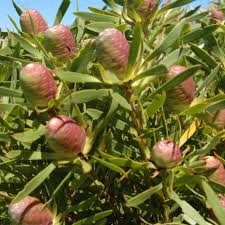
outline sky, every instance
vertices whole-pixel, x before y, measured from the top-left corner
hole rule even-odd
[[[48,24],[50,27],[53,23],[56,13],[61,2],[61,0],[15,0],[15,2],[19,5],[22,10],[29,8],[33,8],[38,10],[45,18],[48,22]],[[5,3],[1,3],[0,10],[0,27],[3,31],[7,28],[11,29],[9,30],[14,30],[13,26],[10,21],[8,17],[9,14],[12,18],[13,18],[15,22],[19,23],[19,18],[12,4],[12,0],[0,0]],[[88,6],[93,6],[97,8],[99,8],[103,6],[103,4],[102,0],[78,0],[80,11],[86,11],[88,10]],[[75,4],[76,0],[71,0],[71,4],[69,9],[65,17],[62,22],[62,24],[67,25],[71,24],[74,20],[74,17],[72,13],[76,10]],[[205,5],[206,7],[209,2],[209,0],[196,0],[195,3],[192,3],[193,6],[200,5],[204,7]]]

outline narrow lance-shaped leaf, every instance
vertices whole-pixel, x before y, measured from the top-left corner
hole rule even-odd
[[[104,166],[110,169],[111,170],[121,174],[125,174],[125,171],[120,167],[112,163],[106,161],[95,156],[92,156],[92,158]]]
[[[51,163],[44,169],[40,172],[34,177],[25,185],[24,189],[17,194],[13,201],[13,203],[19,202],[21,200],[25,197],[27,196],[35,190],[38,186],[42,184],[47,177],[53,172],[57,165],[56,163]]]
[[[138,59],[140,56],[141,51],[142,47],[142,41],[141,43],[142,37],[142,32],[140,24],[137,24],[134,30],[133,40],[130,46],[129,53],[128,63],[127,70],[127,75],[129,79],[130,73],[131,73],[133,68],[135,67],[135,63],[138,62]]]
[[[15,1],[13,0],[12,2],[14,7],[16,11],[19,16],[23,13],[22,12],[21,8],[17,5]]]
[[[184,214],[185,214],[191,218],[200,225],[204,225],[208,224],[204,219],[190,204],[185,201],[180,199],[178,195],[175,192],[171,191],[173,192],[169,192],[168,194],[170,198],[171,199],[175,201],[181,208]]]
[[[74,72],[64,71],[56,71],[57,78],[58,76],[61,80],[73,83],[101,83],[101,81],[93,76],[86,74]]]
[[[130,198],[127,202],[127,204],[126,202],[127,207],[136,207],[144,202],[148,199],[155,193],[159,192],[162,188],[162,184],[160,182],[160,184],[145,191],[141,193],[140,193],[134,197]]]
[[[158,75],[164,75],[169,72],[168,71],[168,70],[166,66],[162,65],[158,65],[145,71],[137,75],[132,81],[134,83],[136,81],[146,77]]]
[[[60,24],[60,23],[62,20],[66,12],[70,5],[71,1],[69,0],[63,0],[58,10],[54,23],[54,25]]]
[[[95,13],[83,12],[77,12],[73,14],[76,14],[74,15],[82,19],[87,21],[98,22],[108,22],[117,23],[119,21],[119,17],[107,15],[99,14]]]
[[[162,8],[160,8],[162,9],[158,12],[161,13],[170,9],[180,7],[187,4],[192,2],[196,0],[178,0],[173,2],[169,4],[168,4]]]
[[[98,221],[107,217],[112,214],[113,211],[112,210],[108,210],[106,211],[105,211],[98,213],[94,215],[81,220],[77,222],[73,223],[73,225],[79,225],[90,224],[94,222],[96,223]]]
[[[213,211],[217,219],[220,223],[221,224],[223,224],[225,220],[225,211],[219,201],[214,191],[213,190],[206,181],[202,179],[201,181],[201,185],[206,195],[207,199],[207,201],[212,208]]]
[[[210,68],[215,68],[217,66],[217,62],[203,49],[194,44],[191,44],[191,50],[201,59],[206,62],[206,63],[209,67]]]
[[[147,62],[157,56],[158,56],[174,44],[176,40],[180,37],[181,32],[186,22],[185,18],[178,23],[176,25],[170,32],[163,40],[161,44],[145,59],[145,62]]]

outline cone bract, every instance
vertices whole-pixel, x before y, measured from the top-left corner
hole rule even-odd
[[[119,78],[123,79],[122,78],[126,70],[128,61],[129,47],[128,42],[125,37],[121,32],[116,29],[112,28],[109,28],[104,30],[104,31],[100,33],[96,40],[96,50],[97,58],[98,62],[102,64],[104,68],[113,72],[117,74]]]
[[[179,162],[181,160],[182,154],[177,144],[171,141],[167,140],[163,140],[158,142],[154,145],[154,146],[152,150],[152,158],[153,160],[157,165],[158,166],[162,168],[171,168],[176,166]]]
[[[56,95],[57,89],[56,82],[54,81],[53,74],[48,68],[41,64],[37,63],[31,63],[22,68],[21,72],[20,73],[20,83],[25,97],[32,105],[40,107],[44,107],[48,105],[49,100],[54,99]]]
[[[53,220],[54,220],[53,216],[51,212],[48,208],[43,209],[44,205],[44,204],[40,202],[40,200],[34,197],[28,196],[23,199],[17,203],[11,203],[8,210],[11,220],[15,223],[13,224],[24,225],[54,225]]]
[[[224,20],[224,13],[220,10],[215,8],[213,10],[212,8],[210,19],[212,20],[210,21],[214,23],[219,22],[223,22]]]
[[[165,105],[167,110],[174,113],[179,113],[186,109],[190,104],[193,101],[195,92],[195,83],[192,77],[189,77],[189,78],[185,80],[171,90],[169,90],[166,94],[166,101]],[[176,65],[169,67],[169,73],[165,76],[165,80],[167,81],[172,78],[186,70],[186,67],[177,65]]]
[[[21,14],[20,19],[21,28],[23,32],[31,33],[34,32],[34,34],[38,34],[44,32],[48,27],[48,26],[45,20],[42,16],[37,10],[33,9],[28,9]],[[33,28],[32,26],[33,24]]]
[[[72,33],[68,27],[61,25],[57,25],[48,29],[47,29],[44,35],[44,45],[47,50],[52,53],[53,56],[58,57],[62,59],[71,59],[74,54],[76,50],[75,40]]]
[[[47,127],[47,131],[46,135],[49,146],[53,151],[61,153],[65,153],[69,155],[75,155],[81,152],[83,149],[85,142],[85,134],[83,129],[75,123],[75,121],[68,117],[64,115],[60,115],[62,116],[57,116],[53,118],[48,122]]]

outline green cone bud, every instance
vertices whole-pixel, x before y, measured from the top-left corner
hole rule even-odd
[[[119,78],[122,79],[124,74],[126,71],[128,61],[129,47],[128,42],[125,37],[121,32],[116,29],[112,28],[109,28],[100,33],[96,40],[96,50],[97,58],[98,62],[102,64],[104,68],[113,72],[118,75]]]
[[[38,34],[44,32],[48,27],[48,26],[45,20],[42,16],[37,10],[33,9],[28,9],[21,14],[20,19],[21,28],[23,32],[30,33],[34,32],[34,34]],[[33,28],[32,26],[33,24]]]
[[[46,31],[44,35],[44,45],[47,50],[53,54],[53,56],[58,57],[62,59],[67,60],[72,58],[76,50],[75,40],[72,33],[68,27],[61,25],[57,25],[53,27],[52,27],[47,30]]]
[[[162,168],[172,168],[176,166],[180,161],[182,156],[182,154],[180,150],[178,145],[171,141],[167,140],[163,140],[158,142],[154,145],[154,146],[151,153],[152,159],[157,165],[158,166]]]
[[[42,203],[36,198],[29,196],[27,196],[19,202],[17,203],[11,203],[8,210],[9,214],[10,217],[13,222],[13,224],[20,225],[55,225],[54,219],[52,214],[50,210],[47,208],[43,209],[44,205],[43,203]]]
[[[193,101],[196,87],[195,88],[195,83],[192,77],[190,77],[184,81],[171,90],[169,90],[166,94],[166,99],[165,106],[166,110],[167,110],[173,113],[179,113],[185,110],[191,103]],[[186,68],[187,67],[176,65],[169,67],[169,72],[165,77],[165,81],[167,81],[172,78],[186,70]]]
[[[75,123],[75,121],[68,117],[63,115],[59,116],[57,116],[53,118],[48,122],[47,127],[46,135],[49,146],[53,151],[61,153],[65,153],[72,156],[77,154],[79,153],[83,150],[85,143],[85,134],[83,129]]]
[[[21,72],[20,73],[20,82],[25,98],[33,105],[39,107],[44,107],[48,105],[49,100],[54,99],[56,95],[57,89],[57,87],[53,77],[53,74],[48,68],[41,64],[37,63],[31,63],[22,68]]]
[[[221,183],[225,185],[225,170],[223,164],[216,157],[212,156],[206,156],[201,159],[205,161],[205,172],[211,172],[209,179],[210,179],[216,182]]]

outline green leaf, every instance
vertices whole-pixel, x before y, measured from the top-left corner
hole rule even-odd
[[[167,67],[169,67],[175,64],[181,59],[183,58],[183,57],[189,49],[190,48],[184,47],[180,49],[177,49],[166,56],[165,57],[161,62],[160,60],[160,64],[162,64],[166,66]]]
[[[20,142],[27,143],[27,144],[31,144],[45,134],[45,126],[41,126],[36,130],[29,130],[24,132],[12,134],[11,136],[16,140]]]
[[[112,214],[113,211],[112,210],[108,210],[106,211],[105,211],[98,213],[94,215],[81,220],[77,222],[73,223],[73,225],[85,225],[95,223],[100,220],[105,218]]]
[[[71,156],[68,156],[63,153],[48,153],[39,151],[35,151],[17,150],[12,150],[14,151],[9,151],[6,155],[7,158],[11,159],[15,159],[21,161],[28,160],[32,161],[45,160],[59,160],[59,161],[71,159]]]
[[[191,46],[191,50],[201,59],[210,67],[208,68],[214,68],[218,65],[217,63],[207,52],[196,45],[192,44],[190,44]]]
[[[25,110],[27,110],[20,104],[14,104],[8,103],[10,104],[3,104],[5,103],[1,104],[0,102],[0,112],[4,113],[5,112],[9,112],[13,110],[13,109],[17,107],[17,108],[21,108]]]
[[[195,40],[199,40],[200,38],[204,38],[208,35],[211,35],[218,27],[218,25],[208,25],[210,26],[206,26],[202,28],[199,28],[191,32],[190,32],[187,34],[182,38],[183,40],[183,44],[184,44],[195,41]]]
[[[7,88],[3,87],[0,87],[0,96],[4,96],[15,97],[22,97],[22,92],[21,92]]]
[[[61,80],[73,83],[101,83],[101,81],[93,76],[86,74],[74,72],[64,71],[56,71],[56,76],[60,78]]]
[[[162,95],[159,95],[155,96],[152,102],[148,105],[146,110],[149,117],[153,116],[163,105],[165,101],[166,97],[167,96]]]
[[[147,62],[163,53],[164,52],[175,43],[180,36],[181,33],[186,22],[186,20],[184,19],[182,20],[176,24],[176,25],[163,40],[155,50],[149,55],[145,61]]]
[[[105,22],[118,23],[119,19],[119,17],[118,17],[107,15],[100,14],[87,12],[76,12],[73,14],[80,18],[87,21],[100,22]]]
[[[167,11],[167,10],[183,6],[190,3],[196,1],[194,0],[179,0],[175,1],[169,4],[167,4],[163,7],[161,9],[159,12],[160,13]]]
[[[153,92],[150,94],[149,98],[152,98],[163,91],[168,91],[172,89],[176,86],[178,85],[188,78],[195,75],[193,74],[200,68],[197,64],[197,66],[193,66],[189,68],[183,72],[174,77],[170,79]]]
[[[70,5],[71,1],[69,0],[63,0],[58,10],[54,23],[54,25],[60,24],[66,12]]]
[[[98,99],[102,99],[102,98],[110,95],[111,89],[101,89],[97,90],[85,89],[87,90],[83,90],[75,92],[70,95],[64,99],[62,103],[60,105],[61,109],[65,110],[73,104],[77,104],[89,102]]]
[[[128,63],[127,70],[128,78],[130,74],[131,74],[132,70],[135,66],[137,61],[140,56],[140,54],[142,47],[142,32],[140,24],[136,24],[136,26],[134,30],[133,39],[133,40],[130,46],[129,53]]]
[[[220,223],[221,224],[223,224],[225,221],[225,211],[218,199],[214,191],[213,190],[206,181],[202,179],[201,182],[201,184],[207,198],[207,201],[211,207],[213,212],[217,219]]]
[[[202,12],[196,15],[190,16],[192,17],[187,18],[187,22],[193,22],[201,19],[207,16],[208,15],[208,11],[204,12]]]
[[[161,64],[159,65],[158,65],[147,70],[137,75],[132,81],[133,82],[137,81],[138,80],[149,76],[160,75],[164,75],[168,73],[168,71],[167,67]]]
[[[9,142],[11,139],[9,134],[7,133],[2,133],[1,131],[0,136],[0,142]]]
[[[116,101],[117,101],[118,104],[125,109],[131,111],[131,106],[128,102],[127,99],[122,96],[118,93],[115,93],[115,91],[112,95],[113,99]]]
[[[207,108],[206,110],[210,112],[216,112],[220,110],[225,108],[225,100],[220,100],[222,101],[219,101],[215,103],[214,103]]]
[[[81,211],[86,211],[90,209],[90,208],[94,206],[94,205],[97,200],[97,195],[95,195],[91,197],[81,202],[80,202],[76,205],[72,206],[64,211],[63,213],[63,217],[64,215],[65,217],[70,213],[76,211],[80,212]]]
[[[108,28],[115,28],[119,25],[118,24],[107,22],[96,22],[94,23],[90,23],[86,25],[86,28],[97,33],[99,33]]]
[[[20,201],[34,191],[37,187],[43,183],[54,170],[55,168],[56,170],[56,163],[51,163],[44,169],[40,172],[27,183],[22,191],[19,192],[13,200],[13,201],[11,202],[16,203]]]
[[[221,67],[221,64],[217,64],[219,65],[214,69],[211,72],[203,82],[199,88],[197,90],[195,94],[196,96],[204,89],[208,90],[211,86],[211,85],[216,78],[218,72]]]
[[[207,109],[210,105],[211,104],[217,102],[221,100],[225,100],[225,95],[221,94],[222,95],[218,95],[214,97],[210,98],[206,100],[201,100],[200,103],[197,103],[193,105],[189,108],[181,113],[181,115],[192,115],[202,112]]]
[[[136,207],[141,204],[145,202],[147,200],[154,194],[158,192],[162,189],[162,185],[161,183],[156,186],[149,189],[137,195],[136,196],[129,199],[126,204],[127,207]]]
[[[106,161],[95,156],[92,156],[92,158],[104,166],[110,169],[111,170],[121,174],[125,174],[125,171],[120,167],[116,165]]]
[[[21,9],[15,2],[14,0],[12,2],[14,7],[16,11],[19,16],[21,15],[23,11]]]
[[[202,217],[190,204],[185,201],[180,199],[178,195],[173,191],[169,192],[168,193],[168,194],[170,198],[171,199],[175,201],[181,208],[184,214],[188,215],[187,216],[191,218],[200,225],[204,225],[208,224]]]
[[[20,44],[22,48],[31,54],[38,59],[41,59],[41,55],[40,53],[34,44],[31,43],[27,40],[21,36],[15,33],[12,33],[13,37],[14,35],[15,40],[17,40]]]
[[[87,73],[88,71],[88,65],[92,58],[94,54],[94,51],[95,47],[93,43],[88,43],[85,47],[81,49],[78,56],[74,59],[70,68],[70,71],[75,72],[83,73]]]

